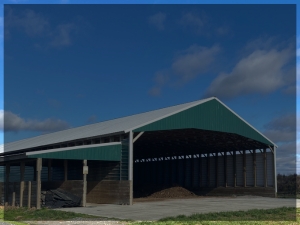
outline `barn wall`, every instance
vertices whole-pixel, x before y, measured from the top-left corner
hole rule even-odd
[[[130,194],[129,196],[130,188],[130,181],[128,181],[128,151],[129,153],[128,139],[122,140],[121,158],[120,162],[94,161],[90,160],[87,162],[89,169],[89,173],[87,176],[87,194],[86,199],[87,203],[110,204],[130,204]],[[135,173],[141,170],[136,168]]]
[[[101,181],[89,181],[87,184],[87,195],[86,199],[88,203],[107,204],[129,204],[130,194],[129,196],[130,181],[119,181],[107,180],[103,180]]]

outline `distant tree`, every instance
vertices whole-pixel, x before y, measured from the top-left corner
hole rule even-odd
[[[296,174],[286,175],[282,174],[278,174],[277,177],[277,190],[278,194],[282,194],[295,195],[300,192],[300,176]]]

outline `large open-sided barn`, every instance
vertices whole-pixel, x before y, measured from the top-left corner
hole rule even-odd
[[[62,188],[82,197],[82,205],[93,203],[132,204],[134,195],[145,188],[164,188],[176,185],[205,194],[225,195],[230,194],[249,194],[265,196],[276,196],[277,191],[276,178],[276,145],[225,105],[218,99],[213,97],[205,99],[134,115],[52,133],[10,143],[5,144],[5,150],[1,158],[1,164],[5,169],[5,182],[1,190],[5,193],[2,202],[41,207],[40,196],[42,190],[53,188]]]

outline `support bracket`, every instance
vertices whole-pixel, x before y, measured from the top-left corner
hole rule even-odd
[[[138,138],[145,132],[141,132],[133,139],[133,143],[138,140]]]

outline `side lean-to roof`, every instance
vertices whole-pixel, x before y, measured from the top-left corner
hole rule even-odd
[[[276,146],[274,143],[253,127],[230,109],[218,99],[214,97],[196,101],[174,106],[156,110],[120,118],[93,124],[61,131],[43,135],[18,141],[5,144],[4,149],[5,152],[9,152],[18,150],[31,148],[81,139],[118,133],[126,133],[131,130],[135,131],[150,130],[157,128],[161,130],[161,126],[167,122],[158,124],[158,121],[165,121],[167,117],[173,117],[177,114],[179,114],[184,111],[203,104],[205,108],[205,103],[210,101],[219,105],[217,109],[222,108],[221,113],[215,113],[216,116],[221,117],[225,116],[233,120],[237,121],[242,130],[248,130],[248,132],[241,132],[240,134],[238,129],[229,129],[226,131],[226,127],[229,127],[228,124],[222,124],[218,126],[204,126],[203,129],[207,129],[214,130],[214,128],[222,127],[225,129],[216,129],[216,130],[225,132],[233,132],[262,142],[271,145]],[[216,120],[210,115],[201,115],[202,121],[206,120],[205,124],[211,119]],[[215,121],[210,121],[213,123],[223,123],[227,118]],[[198,110],[199,114],[204,110]],[[202,125],[199,122],[197,128]],[[173,129],[170,126],[166,129]],[[189,121],[189,123],[193,123],[193,121]],[[233,128],[236,124],[232,124]]]

